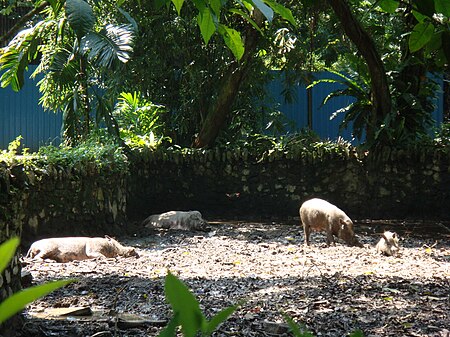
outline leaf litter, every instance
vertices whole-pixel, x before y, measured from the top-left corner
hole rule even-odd
[[[201,309],[209,318],[226,307],[240,303],[239,309],[214,332],[212,336],[291,336],[285,316],[306,327],[316,336],[345,336],[358,329],[366,336],[450,336],[450,234],[448,224],[428,222],[382,221],[355,221],[356,233],[365,248],[349,247],[340,242],[330,248],[325,245],[325,234],[313,232],[310,247],[303,246],[303,231],[296,220],[281,221],[219,221],[211,223],[211,232],[149,231],[134,227],[134,235],[118,237],[119,241],[137,248],[140,258],[125,258],[97,259],[64,263],[24,261],[24,271],[31,273],[34,285],[56,279],[74,278],[78,281],[52,293],[30,305],[24,313],[26,323],[17,336],[156,336],[172,316],[164,297],[164,279],[168,269],[185,283],[200,303]],[[396,231],[402,237],[399,257],[386,257],[376,253],[375,246],[384,228]],[[81,307],[91,315],[54,315],[58,308],[63,312],[76,312]]]

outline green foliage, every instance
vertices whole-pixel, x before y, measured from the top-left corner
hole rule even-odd
[[[127,158],[124,154],[122,149],[115,139],[104,132],[99,131],[92,134],[77,145],[72,147],[63,145],[59,147],[51,146],[41,147],[37,153],[36,162],[41,166],[45,166],[49,165],[62,167],[66,169],[70,169],[75,168],[81,170],[85,170],[89,168],[96,170],[106,169],[112,172],[128,172],[128,163]]]
[[[159,337],[172,337],[177,335],[177,330],[180,325],[184,337],[194,337],[200,332],[202,336],[210,336],[222,322],[224,322],[237,308],[237,306],[232,306],[225,309],[216,314],[211,320],[206,319],[201,310],[198,302],[183,282],[169,272],[165,280],[165,289],[166,299],[172,307],[173,315],[168,325],[160,332]]]
[[[7,150],[2,150],[0,153],[0,160],[3,161],[8,162],[6,163],[11,164],[14,162],[21,162],[23,163],[27,161],[33,157],[27,152],[29,152],[29,148],[22,148],[21,153],[21,157],[19,152],[21,145],[21,141],[23,138],[20,134],[16,139],[10,142]]]
[[[144,146],[153,147],[158,145],[163,139],[167,141],[168,137],[162,137],[163,125],[160,118],[162,114],[166,113],[164,106],[154,104],[144,98],[139,92],[127,93],[124,92],[120,94],[118,101],[114,110],[113,115],[117,121],[119,127],[120,135],[127,145],[131,147],[140,147]]]
[[[224,13],[226,14],[229,9],[224,2],[218,0],[214,1],[200,0],[192,0],[198,12],[197,17],[197,21],[204,43],[208,44],[215,31],[224,39],[225,43],[238,61],[242,58],[244,49],[244,42],[240,33],[237,29],[230,27],[227,22],[226,25],[222,19]],[[295,27],[296,23],[291,11],[287,8],[273,0],[253,0],[249,1],[245,0],[244,1],[235,3],[232,11],[235,15],[239,15],[245,21],[249,22],[255,26],[252,16],[252,12],[257,8],[269,23],[272,22],[275,12]],[[186,0],[171,0],[179,16]],[[170,2],[169,0],[165,0],[160,3],[161,6]]]
[[[40,63],[33,76],[43,73],[44,77],[39,83],[41,94],[41,102],[45,108],[55,111],[63,111],[64,140],[69,144],[78,142],[84,136],[88,135],[91,129],[106,125],[111,134],[117,134],[112,116],[113,102],[118,93],[117,80],[132,51],[134,32],[133,23],[124,25],[104,21],[103,17],[97,17],[95,8],[83,0],[56,0],[49,3],[43,15],[36,18],[37,22],[31,22],[31,28],[20,31],[7,47],[3,48],[0,58],[1,70],[4,70],[1,79],[2,88],[9,85],[16,91],[20,90],[24,83],[24,74],[29,63],[40,56]],[[96,6],[102,6],[102,4],[95,2]],[[133,19],[127,15],[127,20]],[[42,3],[37,2],[35,7]]]
[[[17,292],[0,303],[0,324],[4,322],[23,309],[28,304],[43,296],[74,281],[72,280],[59,280],[36,286]],[[19,238],[15,237],[8,240],[0,245],[0,273],[2,273],[9,264],[20,242]]]

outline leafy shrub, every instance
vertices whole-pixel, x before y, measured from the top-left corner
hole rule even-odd
[[[128,166],[127,158],[124,154],[122,148],[112,137],[101,131],[92,134],[82,142],[73,147],[62,145],[59,147],[51,146],[41,147],[38,152],[38,160],[41,164],[46,165],[63,166],[66,168],[72,168],[95,167],[98,169],[107,168],[111,171],[116,172],[127,172]]]
[[[137,92],[130,93],[122,92],[119,97],[119,102],[117,103],[113,114],[119,125],[120,136],[129,147],[142,147],[144,146],[153,147],[157,145],[159,141],[158,137],[160,135],[163,125],[160,119],[161,114],[165,113],[165,109],[162,105],[157,105],[143,98],[141,94]]]
[[[23,309],[28,304],[43,296],[74,281],[72,280],[59,280],[28,288],[17,292],[0,303],[0,324],[1,324]],[[14,237],[0,245],[0,274],[4,271],[12,259],[20,241],[18,237]]]

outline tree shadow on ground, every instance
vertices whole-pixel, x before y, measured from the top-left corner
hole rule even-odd
[[[409,278],[378,276],[374,274],[363,274],[352,277],[339,272],[331,273],[310,269],[301,277],[285,277],[263,278],[256,275],[244,277],[187,278],[183,279],[199,301],[202,308],[209,317],[228,306],[244,301],[235,314],[219,328],[218,336],[265,336],[266,322],[283,322],[282,312],[286,313],[299,322],[304,323],[317,335],[328,336],[343,336],[356,329],[361,329],[365,335],[391,336],[406,335],[420,335],[435,336],[449,326],[448,293],[450,286],[448,278],[418,279],[413,275]],[[91,336],[102,331],[130,336],[154,336],[160,328],[149,324],[126,330],[115,327],[110,310],[145,316],[155,321],[169,320],[170,310],[164,299],[164,278],[129,277],[112,273],[100,275],[79,274],[78,282],[54,292],[32,305],[28,313],[42,311],[46,307],[87,306],[105,312],[106,316],[98,320],[69,318],[62,320],[27,318],[22,336],[30,336],[30,331],[35,336]]]

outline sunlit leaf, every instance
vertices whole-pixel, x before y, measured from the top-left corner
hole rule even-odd
[[[224,25],[220,24],[218,28],[219,33],[220,33],[224,40],[227,46],[232,52],[236,59],[239,60],[242,58],[244,51],[244,44],[240,35],[237,31]]]
[[[166,297],[176,315],[178,315],[180,325],[185,337],[194,337],[201,328],[205,319],[200,309],[199,304],[186,285],[173,275],[170,273],[166,276],[165,283],[165,291]]]
[[[21,240],[17,237],[13,237],[0,245],[0,273],[3,272],[10,263]]]
[[[270,23],[273,19],[274,13],[273,9],[268,6],[261,0],[253,0],[254,5],[257,7],[266,18]]]
[[[417,24],[414,28],[409,38],[409,47],[412,52],[418,51],[422,48],[429,42],[432,37],[434,33],[434,25],[428,22],[423,22]]]
[[[172,2],[174,5],[177,11],[178,15],[180,15],[182,7],[184,3],[184,0],[172,0]]]
[[[277,1],[269,0],[264,0],[264,2],[270,6],[273,10],[283,18],[293,25],[294,27],[296,26],[296,22],[292,13],[291,10],[276,2]]]
[[[95,60],[95,63],[103,67],[109,68],[117,61],[125,63],[130,59],[130,55],[133,49],[133,41],[134,37],[133,30],[130,25],[121,25],[117,26],[109,24],[100,32],[89,32],[82,40],[81,44],[83,52],[88,52],[89,57],[91,60]]]
[[[72,280],[60,280],[36,286],[25,289],[14,294],[3,301],[0,305],[0,323],[5,321],[24,308],[28,304],[39,298],[44,296],[51,292],[68,284],[74,281]]]
[[[216,30],[216,27],[213,18],[213,16],[210,10],[206,5],[199,13],[197,17],[198,24],[200,28],[201,34],[205,44],[208,44],[209,40]]]
[[[388,13],[395,13],[396,9],[398,8],[399,2],[400,1],[394,0],[381,0],[378,2],[378,6],[384,11]]]
[[[234,313],[238,306],[231,306],[221,311],[214,316],[211,320],[206,323],[206,327],[203,332],[207,335],[207,336],[212,334],[221,323],[228,319],[229,316],[233,313]]]

